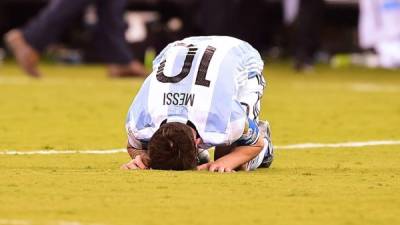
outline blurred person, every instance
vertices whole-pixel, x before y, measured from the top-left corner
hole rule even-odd
[[[273,147],[271,142],[269,124],[259,120],[260,102],[265,84],[262,74],[263,68],[263,62],[257,50],[247,43],[235,38],[224,36],[203,36],[201,37],[192,37],[171,43],[156,57],[153,63],[153,71],[145,81],[135,98],[128,112],[126,126],[128,137],[127,150],[132,160],[122,166],[123,169],[141,169],[190,170],[194,169],[224,172],[230,172],[241,169],[246,170],[253,170],[259,167],[269,167],[273,159]],[[214,161],[209,162],[207,149],[215,146]]]
[[[294,66],[297,71],[306,71],[312,69],[315,61],[315,55],[320,45],[321,35],[320,35],[323,22],[324,9],[325,5],[324,0],[285,0],[283,3],[285,19],[286,23],[293,27],[293,44]]]
[[[133,76],[144,77],[146,74],[144,67],[141,62],[135,60],[125,40],[124,34],[126,26],[123,20],[123,14],[126,3],[126,0],[76,0],[71,1],[65,0],[52,0],[39,14],[39,15],[22,28],[9,31],[5,36],[5,41],[9,48],[12,52],[21,68],[30,76],[37,77],[41,76],[38,66],[40,55],[48,45],[56,41],[64,30],[68,27],[71,21],[78,16],[91,4],[95,3],[98,18],[93,44],[99,58],[107,64],[108,71],[110,76],[114,77]]]
[[[378,55],[378,64],[383,67],[388,68],[400,68],[400,28],[399,24],[400,18],[400,0],[361,0],[359,5],[360,7],[359,36],[360,46],[365,49],[374,49]]]
[[[278,21],[274,20],[276,14],[274,8],[264,0],[253,0],[249,1],[241,0],[202,0],[198,2],[198,6],[194,18],[195,23],[201,32],[201,35],[225,35],[235,37],[240,39],[244,39],[257,49],[267,49],[271,43],[274,33],[277,29],[276,25]],[[262,22],[262,26],[258,25]]]
[[[206,35],[233,35],[235,32],[237,24],[235,22],[239,12],[240,8],[240,4],[243,0],[201,0],[199,2],[197,14],[197,22],[202,32]]]

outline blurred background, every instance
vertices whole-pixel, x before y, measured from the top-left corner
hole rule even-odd
[[[131,75],[140,77],[144,72],[140,66],[144,64],[150,69],[151,60],[168,43],[188,36],[203,35],[229,35],[245,40],[259,50],[266,59],[290,60],[294,70],[302,72],[312,70],[315,63],[328,63],[334,67],[355,64],[372,67],[398,68],[400,64],[400,27],[395,23],[400,20],[400,1],[396,0],[241,0],[78,0],[71,1],[62,0],[0,0],[0,35],[5,37],[0,46],[0,59],[11,58],[13,52],[19,62],[28,74],[38,75],[35,70],[39,58],[69,64],[100,62],[107,64],[110,75],[117,76]],[[125,65],[129,65],[127,73]]]
[[[110,75],[119,76],[129,75],[144,76],[143,63],[149,70],[151,63],[151,59],[170,42],[190,36],[201,35],[229,35],[245,40],[259,50],[266,59],[290,59],[293,67],[296,71],[311,71],[314,64],[321,62],[337,67],[354,64],[372,67],[399,68],[400,64],[400,28],[396,23],[400,18],[400,0],[394,0],[218,0],[118,0],[114,1],[100,0],[0,0],[0,35],[5,37],[0,46],[0,60],[14,55],[28,74],[38,75],[36,65],[40,56],[53,61],[72,64],[103,62],[108,65]]]

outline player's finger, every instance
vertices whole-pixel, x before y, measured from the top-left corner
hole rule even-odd
[[[234,172],[235,171],[229,168],[225,168],[225,172],[230,173]]]
[[[134,170],[139,168],[135,165],[133,164],[132,164],[127,166],[129,167],[127,168],[130,170]]]
[[[131,162],[127,164],[126,165],[129,170],[135,169],[139,169],[138,168],[134,162]]]
[[[225,172],[225,168],[223,167],[219,167],[218,170],[219,173],[224,173]]]
[[[210,163],[204,163],[204,164],[197,166],[197,170],[208,170],[210,166]]]
[[[218,171],[218,166],[214,164],[212,164],[211,166],[210,164],[209,171],[212,172]]]
[[[122,169],[126,169],[127,170],[132,169],[133,165],[131,164],[134,164],[134,160],[130,160],[129,162],[122,165],[121,168]]]
[[[120,169],[124,170],[128,170],[129,169],[126,164],[122,164],[124,165],[121,165]]]
[[[138,168],[142,169],[146,169],[147,167],[142,161],[140,156],[137,156],[135,159],[135,163]]]

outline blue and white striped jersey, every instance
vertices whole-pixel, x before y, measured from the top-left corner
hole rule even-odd
[[[153,71],[145,81],[130,107],[127,117],[126,127],[130,144],[137,148],[141,148],[140,143],[148,141],[159,127],[163,121],[173,122],[193,122],[204,144],[200,148],[207,148],[217,145],[228,145],[239,139],[243,134],[247,120],[247,115],[239,100],[240,88],[246,85],[249,78],[253,77],[257,74],[262,74],[263,62],[258,52],[246,42],[235,38],[223,36],[205,36],[203,37],[192,37],[171,43],[157,56],[153,63]]]

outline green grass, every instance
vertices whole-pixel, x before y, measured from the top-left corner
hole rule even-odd
[[[227,225],[256,224],[363,224],[399,224],[398,210],[400,205],[400,146],[375,146],[377,147],[300,150],[279,150],[272,168],[232,174],[215,174],[206,172],[120,171],[119,166],[128,160],[127,154],[97,155],[0,155],[0,224],[74,224],[115,224],[162,225],[211,224]],[[41,80],[35,80],[22,75],[13,63],[8,63],[0,67],[0,150],[71,149],[99,149],[122,148],[127,144],[124,126],[126,112],[142,80],[138,79],[107,79],[103,67],[93,66],[67,67],[45,65],[42,69],[46,76]],[[270,120],[272,127],[274,144],[281,145],[310,142],[332,143],[350,141],[389,140],[400,140],[400,77],[398,71],[370,70],[359,68],[344,68],[333,70],[321,65],[311,74],[295,74],[287,64],[272,63],[266,65],[265,75],[270,83],[262,100],[261,118]]]

